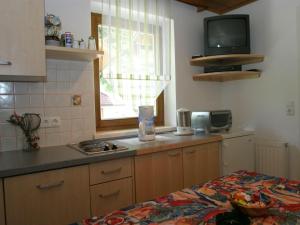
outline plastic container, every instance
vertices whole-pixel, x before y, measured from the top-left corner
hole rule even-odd
[[[138,136],[140,141],[150,141],[155,140],[155,135],[154,116],[154,107],[152,106],[139,106],[139,123]]]

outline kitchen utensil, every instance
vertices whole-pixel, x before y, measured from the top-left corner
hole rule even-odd
[[[173,133],[176,135],[192,135],[193,133],[193,131],[191,127],[191,113],[188,109],[184,109],[182,108],[177,110],[177,132]]]

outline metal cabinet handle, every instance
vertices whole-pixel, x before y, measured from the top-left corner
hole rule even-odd
[[[117,191],[107,194],[99,194],[99,197],[104,198],[106,198],[114,196],[119,194],[120,192],[120,190],[117,190]]]
[[[104,175],[115,173],[120,172],[122,169],[122,167],[120,167],[118,168],[113,170],[107,171],[102,170],[101,173]]]
[[[177,153],[168,153],[168,156],[173,157],[179,156],[180,154],[180,152],[175,152]]]
[[[0,65],[12,65],[12,62],[4,60],[1,60],[0,58]]]
[[[194,150],[190,150],[192,151],[186,151],[186,154],[193,154],[197,151]]]
[[[36,185],[37,188],[41,190],[45,190],[54,188],[62,186],[64,184],[64,180],[62,180],[55,183],[51,184],[44,184]]]

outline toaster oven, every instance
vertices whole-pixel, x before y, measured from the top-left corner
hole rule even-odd
[[[191,123],[192,127],[195,131],[196,132],[204,132],[208,133],[225,131],[229,131],[232,125],[232,114],[230,110],[212,110],[214,111],[193,112],[192,111],[191,119]]]

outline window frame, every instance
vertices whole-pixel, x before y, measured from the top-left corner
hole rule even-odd
[[[138,117],[130,118],[119,119],[107,120],[101,120],[101,114],[100,105],[101,107],[100,98],[100,82],[99,75],[100,67],[102,67],[102,58],[98,58],[94,60],[94,79],[95,101],[95,109],[96,131],[103,131],[116,130],[138,128]],[[164,90],[158,97],[156,101],[156,109],[155,126],[164,126]],[[102,23],[102,19],[101,14],[91,12],[91,34],[94,38],[95,36],[97,50],[99,46],[98,39],[99,41],[98,30],[98,26]]]

